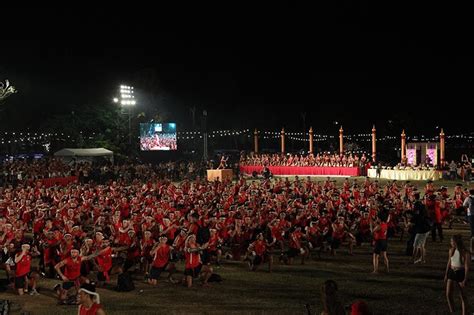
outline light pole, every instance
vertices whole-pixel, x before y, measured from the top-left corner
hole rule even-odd
[[[134,92],[133,90],[134,88],[130,86],[124,85],[120,85],[120,97],[118,98],[116,97],[112,100],[116,103],[118,103],[122,106],[122,110],[124,107],[128,108],[128,126],[129,146],[133,145],[132,144],[132,139],[131,141],[132,136],[131,131],[131,115],[132,107],[136,105],[136,102],[133,94]]]

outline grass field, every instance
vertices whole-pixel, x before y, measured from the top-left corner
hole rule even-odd
[[[256,272],[249,272],[243,262],[225,262],[222,267],[216,270],[224,280],[221,284],[213,284],[208,288],[203,288],[198,285],[190,289],[167,283],[163,280],[154,289],[137,279],[135,292],[119,293],[105,289],[98,289],[107,314],[305,314],[305,304],[310,303],[314,314],[319,314],[322,309],[320,301],[320,286],[326,279],[333,279],[338,283],[341,301],[346,305],[358,299],[367,301],[375,314],[448,314],[443,279],[449,245],[449,237],[454,233],[461,233],[467,241],[468,229],[467,225],[459,223],[454,225],[453,230],[445,230],[445,241],[434,243],[429,239],[427,246],[427,264],[413,265],[408,257],[404,255],[405,241],[390,239],[388,252],[391,265],[390,273],[371,274],[371,256],[372,248],[367,244],[354,249],[355,256],[349,256],[344,246],[335,258],[323,253],[322,259],[312,259],[302,266],[296,258],[296,265],[288,266],[279,264],[277,258],[273,273],[268,273],[265,267]],[[16,304],[17,308],[32,314],[77,314],[76,306],[57,306],[55,297],[51,289],[57,281],[42,279],[40,283],[41,296],[37,297],[26,296],[20,297],[9,291],[0,293],[0,299],[6,299]],[[468,288],[470,312],[474,310],[473,288]],[[456,294],[456,303],[459,311],[459,298]],[[445,184],[453,187],[454,182],[437,184]],[[178,265],[179,270],[183,271],[183,265]],[[10,314],[22,314],[19,310]],[[472,272],[469,279],[473,279]]]

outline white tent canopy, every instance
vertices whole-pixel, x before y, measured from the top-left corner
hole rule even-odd
[[[98,157],[102,157],[110,159],[113,163],[113,151],[108,150],[104,148],[88,148],[84,149],[78,148],[65,148],[54,153],[54,156],[59,157],[70,160],[71,159],[83,160],[87,160],[92,159]]]

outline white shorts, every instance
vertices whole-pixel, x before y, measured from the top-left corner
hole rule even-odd
[[[415,237],[413,247],[415,248],[419,248],[424,246],[428,237],[430,233],[431,232],[428,232],[424,233],[417,233]]]

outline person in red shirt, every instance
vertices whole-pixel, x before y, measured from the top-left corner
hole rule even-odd
[[[371,230],[373,234],[374,243],[373,260],[373,265],[374,269],[372,273],[378,273],[379,267],[379,258],[381,254],[383,256],[387,272],[389,272],[389,261],[387,255],[387,228],[388,230],[387,222],[378,217],[375,223],[374,227],[371,222]]]
[[[356,240],[357,246],[360,246],[363,242],[367,242],[370,238],[370,224],[369,213],[367,212],[362,212],[361,216],[358,222],[358,232],[356,236]]]
[[[106,315],[100,302],[100,297],[98,293],[96,293],[95,287],[91,284],[83,284],[79,290],[77,298],[77,301],[79,305],[78,310],[78,315]]]
[[[213,271],[212,267],[206,265],[202,265],[200,254],[201,251],[207,248],[207,243],[200,247],[198,245],[196,242],[196,235],[192,234],[188,236],[188,237],[185,243],[185,273],[186,284],[188,288],[192,287],[193,278],[201,277],[203,281],[203,286],[207,286],[207,282],[211,275]]]
[[[336,251],[345,240],[347,236],[348,239],[349,255],[352,255],[354,236],[349,232],[349,228],[345,222],[344,217],[340,216],[337,221],[332,224],[332,229],[331,252],[332,255],[336,255]]]
[[[150,253],[154,257],[153,260],[148,281],[149,284],[156,286],[159,277],[163,271],[169,271],[168,280],[174,284],[174,280],[172,279],[172,275],[175,270],[175,266],[173,262],[170,262],[170,256],[172,247],[167,244],[168,239],[164,236],[161,236],[158,242],[153,248]]]
[[[149,267],[153,259],[153,257],[150,252],[155,242],[150,231],[146,230],[145,230],[143,234],[143,238],[140,241],[140,256],[141,254],[140,261],[141,271],[146,273],[144,274],[148,274],[149,270]]]
[[[24,293],[28,291],[28,283],[32,289],[30,295],[38,295],[38,292],[36,290],[36,283],[39,278],[39,275],[31,272],[31,264],[32,256],[30,253],[30,244],[23,244],[21,247],[21,252],[17,253],[14,260],[16,265],[15,276],[15,287],[19,295],[23,295]],[[40,254],[35,252],[35,254]]]
[[[219,267],[222,254],[221,246],[222,240],[220,239],[216,229],[212,229],[208,230],[210,231],[210,238],[208,243],[209,243],[207,250],[209,258],[209,259],[214,258],[216,259],[216,263]]]
[[[79,250],[73,248],[70,252],[70,256],[56,264],[55,269],[56,271],[63,281],[62,287],[60,289],[58,284],[55,288],[58,293],[60,303],[64,304],[66,299],[68,290],[74,287],[77,289],[81,282],[88,282],[88,279],[81,279],[81,263],[97,256],[97,253],[89,256],[83,257],[79,255]],[[60,269],[64,267],[64,272]]]
[[[54,268],[55,263],[56,265],[55,259],[55,255],[57,248],[59,245],[59,240],[54,236],[54,231],[50,231],[46,232],[46,236],[40,243],[42,247],[43,251],[43,258],[42,262],[41,269],[49,278],[54,278],[55,273]]]
[[[272,258],[269,254],[268,247],[273,245],[269,244],[265,241],[263,233],[259,233],[255,241],[249,245],[248,251],[250,252],[249,263],[249,267],[250,271],[256,271],[258,267],[264,262],[268,261],[269,265],[269,272],[273,271],[272,270]]]
[[[309,252],[310,251],[306,249],[302,246],[301,242],[303,237],[303,233],[301,231],[301,227],[299,226],[295,226],[293,230],[290,234],[289,241],[289,250],[287,251],[287,255],[288,259],[285,262],[290,266],[293,262],[294,257],[301,255],[301,263],[303,266],[305,258],[308,256]]]
[[[171,261],[175,262],[175,263],[180,260],[184,260],[184,250],[187,232],[188,232],[186,228],[181,228],[180,232],[176,237],[173,242],[172,247],[173,249],[171,255]]]
[[[108,239],[101,239],[101,247],[95,259],[95,263],[98,271],[97,276],[98,282],[98,286],[103,287],[105,283],[107,283],[110,279],[110,274],[115,273],[122,273],[120,266],[113,266],[112,261],[112,253],[117,252],[123,251],[129,249],[125,245],[124,247],[112,248]]]

